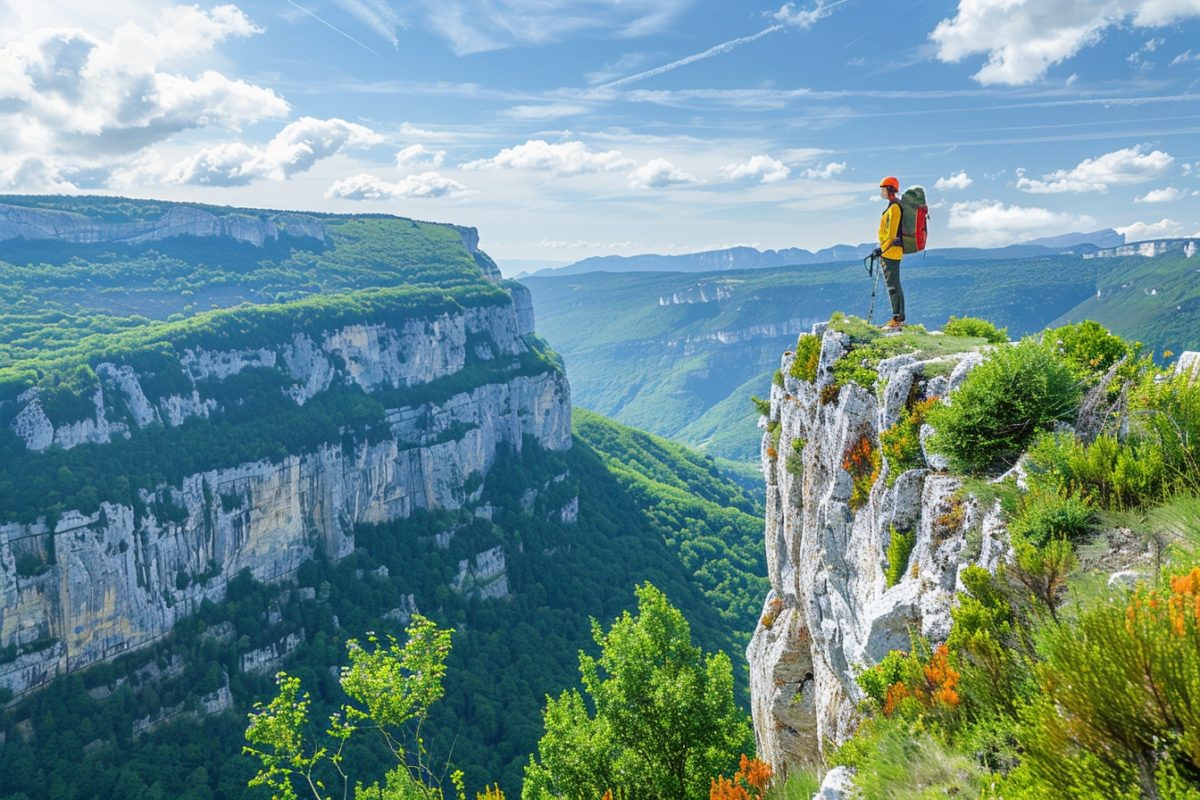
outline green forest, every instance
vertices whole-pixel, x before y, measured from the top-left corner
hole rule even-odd
[[[297,633],[304,640],[283,666],[313,694],[319,720],[343,699],[329,666],[345,662],[345,641],[371,632],[402,634],[403,622],[386,614],[413,599],[418,610],[456,632],[447,665],[444,699],[433,705],[423,732],[431,761],[464,769],[469,788],[497,782],[510,797],[518,797],[524,766],[542,734],[545,700],[578,683],[578,652],[593,650],[589,617],[606,623],[634,605],[634,585],[650,580],[688,617],[696,642],[706,650],[726,652],[733,664],[740,712],[749,708],[742,650],[753,627],[765,587],[759,511],[745,490],[723,478],[713,460],[584,412],[576,425],[573,449],[557,455],[531,445],[508,453],[489,475],[481,502],[498,508],[492,522],[465,512],[424,513],[386,525],[359,527],[354,554],[336,563],[317,558],[296,574],[296,586],[259,584],[245,574],[230,584],[228,599],[181,623],[163,644],[69,676],[3,714],[0,773],[6,776],[0,798],[250,798],[266,796],[246,786],[255,764],[240,754],[249,707],[274,695],[272,676],[239,671],[240,655]],[[483,602],[450,590],[459,561],[498,544],[505,548],[510,598]],[[388,752],[365,746],[348,754],[357,774],[378,781],[389,766]],[[235,710],[209,717],[187,714],[228,680]],[[179,709],[181,718],[134,737],[133,724],[164,709]],[[564,524],[552,513],[579,495],[578,523]],[[530,486],[545,487],[527,513],[520,501]],[[448,549],[438,549],[435,535],[454,529]],[[619,464],[643,464],[651,475],[635,475]],[[152,672],[170,675],[151,682]]]

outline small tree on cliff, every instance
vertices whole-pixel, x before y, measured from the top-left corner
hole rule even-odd
[[[249,745],[242,752],[260,759],[262,767],[248,785],[267,787],[278,800],[297,800],[302,794],[318,800],[348,796],[352,784],[356,800],[443,800],[444,794],[421,763],[419,739],[415,753],[407,753],[403,743],[406,726],[423,721],[431,704],[442,696],[446,661],[452,632],[417,614],[407,629],[408,641],[402,645],[391,635],[386,643],[370,635],[367,648],[352,640],[346,642],[351,665],[342,667],[340,684],[351,701],[330,717],[324,744],[310,740],[309,695],[301,692],[299,679],[282,672],[277,675],[278,695],[266,705],[256,702],[245,737]],[[381,737],[397,763],[387,774],[383,785],[362,786],[344,771],[344,747],[358,731],[374,731]],[[456,796],[463,797],[460,772],[454,774]]]
[[[593,638],[602,650],[599,660],[580,653],[581,680],[596,712],[593,717],[579,690],[567,690],[556,700],[548,698],[544,719],[546,731],[539,743],[539,759],[532,756],[526,770],[521,800],[547,800],[551,798],[600,798],[610,791],[612,797],[642,800],[682,800],[708,797],[712,777],[736,769],[738,755],[752,747],[749,724],[734,702],[731,660],[723,653],[707,654],[692,645],[688,622],[652,584],[637,587],[638,615],[623,614],[606,634],[593,619]]]

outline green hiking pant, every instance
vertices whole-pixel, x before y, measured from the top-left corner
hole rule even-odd
[[[905,320],[905,307],[904,296],[900,280],[900,270],[901,260],[882,257],[881,260],[883,273],[892,309],[893,318],[902,322]]]

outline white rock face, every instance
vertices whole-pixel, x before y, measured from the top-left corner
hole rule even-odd
[[[813,330],[823,337],[816,383],[801,382],[789,376],[792,355],[783,357],[784,387],[772,386],[770,419],[782,425],[778,453],[791,453],[793,440],[804,441],[800,474],[786,468],[786,458],[770,459],[764,434],[762,464],[766,485],[766,553],[771,592],[746,654],[750,663],[752,705],[759,755],[779,770],[820,765],[823,747],[845,741],[858,725],[857,703],[863,698],[854,676],[893,649],[908,649],[911,626],[937,643],[947,636],[959,570],[968,562],[994,567],[1005,551],[999,516],[988,517],[973,501],[956,498],[959,479],[924,468],[905,471],[888,484],[891,467],[884,458],[880,475],[861,508],[851,508],[852,476],[842,465],[847,452],[864,438],[876,450],[881,432],[897,422],[915,384],[914,396],[936,396],[931,390],[960,385],[968,370],[983,360],[976,354],[965,354],[949,381],[924,380],[924,363],[905,355],[881,363],[875,392],[850,384],[842,386],[836,400],[822,405],[819,391],[833,382],[832,365],[847,352],[847,337],[822,325]],[[914,534],[914,547],[897,585],[886,587],[887,552],[893,531]],[[970,554],[967,531],[983,536],[983,545]]]
[[[450,587],[459,593],[472,594],[482,599],[502,599],[509,595],[506,570],[506,561],[503,546],[497,546],[478,554],[472,559],[459,561],[457,574]]]
[[[282,232],[295,236],[303,236],[325,240],[324,225],[318,219],[299,214],[286,213],[267,219],[236,214],[216,215],[202,209],[175,205],[158,219],[119,223],[104,222],[73,212],[0,204],[0,239],[55,240],[78,243],[121,242],[134,243],[160,240],[178,236],[213,237],[226,237],[259,246],[270,240],[278,239]]]
[[[154,642],[205,601],[223,598],[228,580],[245,567],[261,582],[287,578],[319,548],[335,559],[352,552],[354,526],[402,519],[417,511],[472,507],[481,489],[468,493],[468,482],[489,474],[502,447],[522,448],[529,438],[545,449],[561,451],[570,447],[570,390],[561,372],[499,377],[446,399],[386,409],[389,436],[369,441],[344,438],[280,460],[237,464],[190,475],[156,492],[187,512],[180,521],[159,520],[152,511],[136,517],[132,506],[106,502],[91,516],[67,510],[52,532],[43,524],[0,524],[0,648],[17,645],[20,657],[0,667],[0,685],[19,694],[62,674]],[[337,382],[374,386],[434,379],[462,368],[463,344],[468,336],[487,344],[497,358],[524,352],[515,308],[513,304],[406,322],[400,327],[350,325],[327,336],[353,357],[340,362],[314,339],[298,336],[279,346],[234,352],[192,351],[187,368],[202,379],[219,380],[249,366],[279,366],[296,381],[292,397],[298,404]],[[148,398],[134,370],[114,363],[99,370],[103,387],[109,387],[109,408],[121,407],[136,426],[153,421],[156,410],[165,424],[177,425],[189,416],[220,413],[214,402],[196,391],[189,397]],[[110,439],[124,423],[108,423],[103,389],[98,389],[93,418],[57,428],[44,416],[35,391],[25,393],[13,427],[32,449]],[[469,565],[463,582],[484,598],[508,596],[503,550],[482,552]],[[55,552],[55,563],[36,576],[19,575],[16,552]],[[142,501],[153,510],[154,498],[146,493]],[[37,652],[29,649],[41,641],[51,643]]]

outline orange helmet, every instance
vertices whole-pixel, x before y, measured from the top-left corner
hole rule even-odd
[[[899,192],[899,182],[897,178],[891,176],[887,176],[879,184],[880,188],[889,187],[894,192]]]

